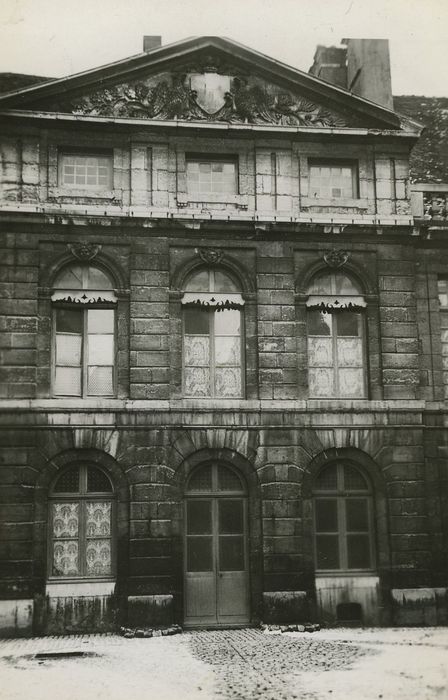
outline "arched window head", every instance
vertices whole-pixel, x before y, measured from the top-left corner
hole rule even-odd
[[[243,316],[242,311],[244,304],[239,285],[227,272],[217,269],[202,269],[195,272],[187,279],[182,299],[183,311],[183,385],[185,396],[200,397],[239,398],[243,396]]]
[[[308,289],[307,309],[308,371],[310,397],[319,398],[363,398],[366,394],[364,334],[364,319],[362,313],[366,305],[359,284],[343,273],[321,273],[313,279]]]
[[[112,282],[108,275],[98,267],[75,264],[66,267],[60,272],[54,283],[54,290],[51,298],[54,311],[53,376],[53,393],[57,396],[113,396],[115,389],[115,309],[117,301]]]
[[[112,484],[105,472],[96,466],[88,464],[77,464],[70,467],[58,476],[51,491],[49,505],[50,558],[49,565],[49,578],[112,578],[114,571],[113,547],[114,497]]]
[[[246,492],[246,487],[237,471],[231,467],[227,465],[219,463],[202,465],[194,470],[188,479],[186,491],[187,494],[215,493],[224,495],[225,493],[236,494]]]
[[[373,504],[372,490],[369,480],[355,464],[348,462],[334,462],[322,468],[315,480],[313,493],[315,532],[315,550],[316,570],[321,571],[372,571],[374,567]]]

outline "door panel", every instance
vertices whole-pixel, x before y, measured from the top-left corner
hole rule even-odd
[[[191,497],[186,502],[185,593],[185,624],[192,626],[229,624],[233,623],[242,624],[248,623],[250,618],[249,599],[249,587],[246,521],[246,498],[213,497],[213,498]]]

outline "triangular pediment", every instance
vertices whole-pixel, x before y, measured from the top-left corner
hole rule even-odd
[[[232,41],[215,37],[190,39],[84,73],[34,86],[0,97],[0,109],[20,109],[99,117],[151,120],[264,125],[276,127],[371,128],[400,129],[400,121],[396,114],[306,73],[287,66]]]

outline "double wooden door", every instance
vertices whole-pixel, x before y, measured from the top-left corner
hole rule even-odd
[[[185,502],[185,622],[186,626],[213,626],[239,624],[246,624],[250,621],[248,556],[247,545],[247,498],[241,495],[188,495]]]

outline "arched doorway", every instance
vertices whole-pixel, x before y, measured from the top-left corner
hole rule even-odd
[[[247,522],[247,488],[242,478],[234,468],[219,462],[204,464],[194,470],[188,481],[185,494],[184,599],[184,622],[186,626],[218,626],[247,624],[250,619],[249,588],[249,562]]]

